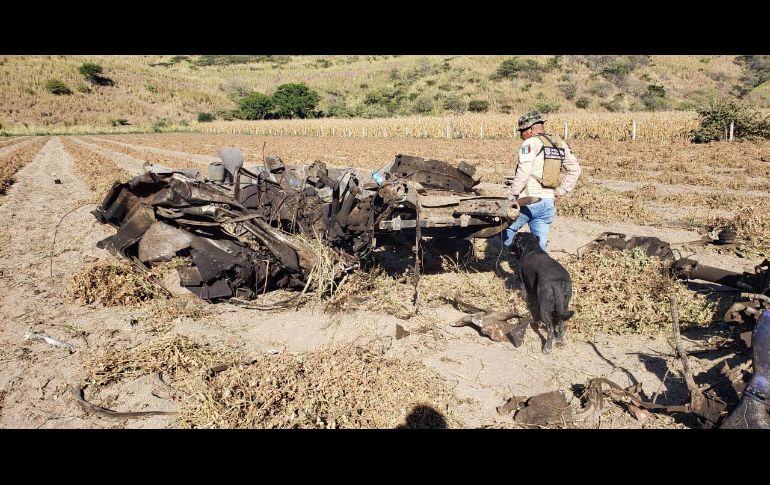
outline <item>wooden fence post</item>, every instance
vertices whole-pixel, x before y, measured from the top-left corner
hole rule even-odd
[[[731,142],[733,142],[734,138],[734,122],[732,122],[730,123],[729,140]]]
[[[568,124],[565,120],[564,125],[564,140],[566,141],[568,137]]]
[[[634,119],[632,122],[632,140],[635,141],[636,139],[636,135],[637,127],[636,122]]]
[[[482,125],[480,128],[480,139],[483,140],[484,136],[484,129]]]

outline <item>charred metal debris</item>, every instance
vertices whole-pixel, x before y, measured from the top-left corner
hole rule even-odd
[[[399,154],[391,164],[362,178],[354,169],[333,169],[318,161],[306,167],[287,167],[278,156],[266,157],[262,166],[245,167],[241,150],[231,147],[219,151],[221,162],[212,163],[205,178],[195,169],[170,169],[146,163],[145,172],[125,183],[115,183],[100,205],[92,212],[99,221],[117,227],[117,233],[99,242],[98,246],[144,270],[177,256],[191,257],[191,266],[178,269],[181,285],[205,300],[252,299],[257,295],[277,288],[307,290],[313,271],[323,259],[331,278],[338,281],[355,269],[369,266],[374,247],[402,245],[416,249],[423,238],[452,242],[491,237],[502,232],[519,213],[518,204],[502,196],[482,195],[475,187],[480,180],[474,177],[475,167],[464,162],[456,166],[440,161]]]
[[[732,304],[723,315],[722,322],[740,330],[738,339],[724,338],[709,346],[700,346],[699,352],[723,351],[745,353],[743,349],[750,349],[752,358],[731,369],[725,360],[718,372],[722,379],[714,385],[697,386],[690,371],[687,355],[682,346],[679,330],[676,300],[672,297],[671,306],[676,356],[682,361],[683,372],[690,396],[689,401],[681,405],[662,406],[642,397],[641,389],[631,388],[625,389],[607,380],[595,380],[588,384],[585,396],[589,397],[584,408],[576,415],[583,415],[601,408],[603,397],[626,402],[629,411],[640,421],[649,416],[649,412],[668,412],[693,413],[704,427],[739,428],[757,428],[770,429],[770,332],[770,260],[765,260],[754,268],[754,272],[736,272],[708,266],[691,259],[677,256],[668,243],[654,237],[630,237],[617,233],[603,233],[579,250],[578,255],[591,251],[640,249],[649,257],[658,257],[675,277],[688,280],[698,280],[722,285],[739,291],[741,300]],[[514,397],[513,402],[500,407],[500,412],[518,409],[524,402]],[[732,244],[735,239],[721,232],[714,244]],[[728,383],[733,393],[718,392],[723,383]],[[734,397],[731,404],[725,396]],[[526,412],[523,421],[529,424]],[[565,419],[563,412],[558,419]]]
[[[513,421],[526,427],[570,426],[577,422],[599,420],[605,408],[605,399],[620,404],[641,424],[656,413],[691,414],[703,428],[748,429],[770,429],[770,310],[763,310],[753,331],[752,359],[732,368],[723,360],[719,373],[721,378],[713,385],[696,383],[691,370],[687,353],[684,349],[680,333],[676,297],[670,297],[673,334],[672,346],[682,365],[682,372],[689,396],[686,402],[666,405],[658,403],[659,390],[650,397],[645,395],[639,382],[626,388],[604,377],[593,378],[585,386],[575,386],[575,390],[582,388],[576,401],[571,403],[564,392],[557,390],[530,397],[513,396],[504,404],[496,408],[499,415],[513,414]],[[669,373],[670,369],[663,378],[664,384]]]

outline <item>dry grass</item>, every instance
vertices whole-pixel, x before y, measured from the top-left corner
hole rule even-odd
[[[25,140],[21,137],[9,137],[11,138],[4,139],[0,138],[0,148],[5,148],[12,145],[13,145]]]
[[[514,109],[511,115],[496,114],[492,116],[510,119],[544,101],[560,104],[562,111],[576,111],[575,102],[566,100],[560,88],[566,81],[578,87],[577,97],[588,96],[591,100],[589,109],[605,111],[598,102],[612,100],[614,95],[642,90],[650,83],[665,85],[670,105],[675,107],[685,100],[692,101],[694,91],[723,92],[738,81],[741,75],[740,68],[732,62],[733,56],[709,56],[709,64],[701,63],[693,56],[655,56],[654,64],[636,70],[629,75],[628,86],[623,89],[595,78],[598,72],[566,56],[560,59],[561,68],[544,72],[542,81],[534,82],[525,79],[490,81],[490,76],[507,56],[356,56],[292,56],[287,63],[279,66],[266,62],[204,67],[194,66],[187,61],[161,66],[156,64],[169,60],[171,56],[6,56],[0,57],[0,79],[4,88],[0,91],[0,128],[15,133],[33,124],[42,127],[77,127],[86,126],[111,128],[110,120],[126,118],[132,125],[118,128],[127,131],[165,117],[177,122],[194,120],[197,112],[236,108],[221,86],[235,81],[246,88],[269,94],[284,82],[304,82],[321,94],[320,109],[325,111],[342,96],[349,107],[361,105],[367,93],[406,82],[408,94],[429,98],[448,95],[447,89],[465,100],[478,99],[488,101],[492,112],[502,111],[506,105]],[[575,117],[575,136],[593,134],[629,137],[631,117],[638,119],[638,139],[654,139],[658,136],[671,136],[684,129],[687,113],[591,113],[582,111],[553,117]],[[104,66],[105,74],[115,81],[115,86],[91,86],[77,70],[83,62],[95,62]],[[61,79],[73,89],[72,96],[56,96],[44,91],[45,82],[52,78]],[[593,115],[608,115],[611,119],[625,117],[628,122],[610,130],[592,120]],[[596,83],[607,86],[604,92],[595,96],[589,92]],[[552,56],[523,56],[542,64],[547,63]],[[503,122],[500,127],[506,137],[508,125]],[[489,124],[490,136],[494,136],[495,125]],[[214,129],[213,125],[201,124],[203,129]],[[437,133],[442,137],[444,127],[440,126]],[[710,78],[716,74],[721,77],[720,81]],[[319,67],[321,60],[328,65]]]
[[[130,174],[105,157],[82,146],[78,145],[71,140],[66,138],[61,138],[62,142],[66,150],[73,158],[75,171],[82,177],[88,186],[94,193],[94,197],[99,203],[116,181],[125,182],[131,178]]]
[[[645,207],[644,202],[649,196],[650,190],[646,189],[642,192],[623,193],[587,183],[580,186],[566,196],[557,203],[557,213],[561,216],[577,217],[591,221],[608,223],[621,221],[638,222],[651,222],[657,215]]]
[[[127,147],[110,142],[99,138],[89,137],[89,141],[106,149],[115,152],[119,152],[131,156],[131,157],[169,168],[188,168],[201,169],[206,166],[199,162],[184,158],[158,154]]]
[[[106,260],[98,260],[85,266],[71,277],[69,289],[69,294],[74,300],[86,304],[98,303],[105,306],[128,305],[136,305],[142,302],[158,298],[163,298],[166,294],[159,285],[150,281],[149,277],[137,270],[127,262],[111,259]]]
[[[48,138],[41,138],[23,147],[17,149],[5,155],[0,157],[0,195],[4,194],[7,189],[13,182],[13,177],[19,170],[32,161],[48,140]]]
[[[490,139],[510,139],[516,128],[516,116],[501,114],[473,114],[432,117],[415,116],[373,119],[345,119],[333,118],[298,120],[220,121],[194,125],[195,129],[204,133],[239,135],[258,135],[375,138]],[[573,140],[593,139],[616,141],[631,141],[632,121],[637,120],[637,141],[689,141],[689,132],[697,126],[697,116],[694,112],[674,111],[651,113],[646,112],[624,113],[561,113],[548,116],[548,123],[554,133],[563,134],[564,123],[568,124],[568,137]]]
[[[670,333],[670,313],[668,297],[675,294],[678,298],[680,320],[683,326],[707,326],[712,323],[717,311],[717,305],[707,299],[705,295],[692,292],[681,282],[674,279],[663,267],[659,260],[645,257],[644,253],[637,249],[632,251],[591,253],[580,258],[570,257],[562,261],[572,278],[573,296],[570,307],[577,313],[567,324],[570,329],[590,336],[598,331],[616,334],[637,334],[660,335]]]
[[[333,300],[348,280],[348,275],[344,275],[346,257],[342,252],[328,245],[316,235],[310,238],[298,233],[295,237],[308,248],[315,259],[315,263],[308,276],[307,283],[301,295],[316,302]]]
[[[109,351],[88,360],[85,365],[88,384],[97,388],[121,381],[134,379],[160,371],[168,383],[188,395],[182,403],[179,426],[196,428],[389,428],[401,426],[412,427],[454,427],[462,425],[454,418],[452,408],[457,400],[438,375],[420,363],[387,358],[358,347],[351,346],[297,354],[261,355],[247,363],[240,363],[243,357],[228,349],[199,343],[185,336],[165,335],[124,351]],[[212,377],[205,377],[206,369],[225,363],[236,364]]]
[[[200,344],[187,337],[178,335],[166,335],[143,343],[134,348],[123,351],[110,350],[87,360],[84,367],[88,376],[86,383],[99,388],[126,379],[133,379],[159,371],[163,373],[164,379],[173,382],[182,390],[192,392],[194,383],[192,377],[200,377],[200,372],[212,366],[236,361],[239,357],[231,351],[223,348],[215,348],[207,344]]]
[[[732,218],[720,217],[714,217],[708,222],[719,230],[726,228],[734,229],[738,234],[737,245],[737,251],[745,257],[770,257],[770,198],[759,198],[751,202],[745,202],[736,207],[732,208],[737,214]],[[726,251],[735,251],[731,247]]]
[[[387,358],[358,347],[344,347],[294,355],[288,354],[260,356],[250,364],[231,367],[211,379],[182,410],[181,418],[186,426],[198,428],[325,428],[453,427],[462,425],[453,419],[452,406],[456,399],[437,375],[420,363]]]
[[[143,326],[143,330],[151,334],[160,334],[168,332],[176,321],[191,319],[195,321],[205,321],[205,318],[215,314],[214,309],[211,304],[193,296],[185,298],[171,298],[167,299],[157,298],[148,301],[146,305],[148,319],[147,324]]]

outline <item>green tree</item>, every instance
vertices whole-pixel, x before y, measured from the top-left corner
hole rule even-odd
[[[319,94],[303,83],[287,83],[278,87],[272,98],[275,115],[280,118],[306,118],[314,116],[314,110],[321,98]]]
[[[269,114],[273,106],[273,100],[265,94],[254,91],[243,97],[238,103],[240,115],[243,119],[250,120],[265,119]]]

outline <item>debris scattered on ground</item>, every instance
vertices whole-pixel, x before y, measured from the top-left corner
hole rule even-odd
[[[39,333],[26,333],[25,336],[25,340],[31,341],[35,341],[45,343],[54,346],[66,349],[71,353],[75,351],[76,347],[72,345],[50,337],[46,335]]]

